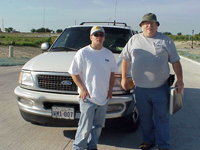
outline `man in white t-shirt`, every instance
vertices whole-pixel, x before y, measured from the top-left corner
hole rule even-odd
[[[132,76],[135,86],[134,90],[140,119],[140,123],[143,137],[143,142],[139,148],[143,150],[148,150],[157,145],[159,150],[169,150],[170,145],[169,142],[170,135],[169,124],[169,115],[168,111],[169,95],[169,90],[168,79],[170,75],[169,63],[171,63],[177,78],[175,85],[178,89],[179,94],[183,89],[184,85],[183,83],[182,68],[179,60],[180,58],[176,50],[175,44],[168,36],[157,31],[158,27],[160,24],[157,20],[156,15],[152,13],[149,13],[144,15],[140,24],[139,25],[142,29],[144,33],[134,34],[128,42],[120,55],[122,59],[122,86],[126,91],[127,87],[127,73],[130,65],[131,69]]]
[[[90,36],[91,44],[79,50],[76,54],[73,60],[70,68],[68,72],[70,73],[74,81],[78,87],[80,108],[81,114],[79,122],[78,127],[73,145],[73,150],[82,150],[84,149],[97,150],[97,145],[101,132],[102,127],[104,127],[108,101],[112,96],[112,91],[114,84],[115,77],[115,73],[117,70],[117,65],[113,53],[109,50],[103,47],[103,43],[105,39],[105,32],[103,28],[98,26],[93,26],[90,32]]]

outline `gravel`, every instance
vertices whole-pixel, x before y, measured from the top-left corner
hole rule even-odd
[[[24,64],[30,59],[42,53],[42,51],[40,48],[24,46],[20,47],[21,46],[12,46],[13,50],[13,57],[9,57],[9,46],[0,46],[0,66],[18,65],[22,65]],[[177,46],[178,51],[186,51],[187,53],[187,55],[191,53],[192,56],[190,57],[193,57],[193,54],[197,54],[198,59],[199,58],[200,52],[200,41],[194,41],[193,44],[193,49],[191,48],[192,44],[193,43],[190,41],[185,42],[183,41],[180,42],[175,42],[176,48]],[[195,57],[196,59],[196,56]]]
[[[41,49],[39,48],[32,47],[22,46],[23,47],[16,46],[12,46],[13,50],[13,57],[16,58],[20,58],[22,57],[27,58],[31,58],[36,56],[42,53]],[[9,46],[0,46],[0,58],[9,58]]]

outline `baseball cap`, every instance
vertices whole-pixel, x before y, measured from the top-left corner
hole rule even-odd
[[[157,18],[155,14],[151,13],[148,13],[146,14],[142,17],[142,20],[140,24],[139,25],[141,28],[141,25],[144,21],[157,22],[159,27],[160,24],[157,20]]]
[[[103,27],[98,26],[94,26],[91,28],[90,35],[92,35],[98,32],[102,32],[105,33],[105,29],[104,31]]]

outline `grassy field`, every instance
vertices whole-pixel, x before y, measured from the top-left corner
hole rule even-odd
[[[22,65],[24,64],[33,57],[41,53],[40,46],[43,42],[49,42],[51,45],[58,36],[60,34],[42,33],[0,33],[0,66]],[[191,41],[175,41],[176,46],[178,50],[179,55],[183,56],[196,61],[200,63],[200,42],[198,41],[194,41],[194,49],[191,49]],[[9,45],[13,45],[15,54],[12,58],[7,57],[8,55],[8,50],[7,50]],[[6,46],[6,50],[5,52],[5,48]]]
[[[200,54],[198,53],[194,53],[190,51],[178,51],[179,55],[190,59],[194,60],[198,62],[200,62]],[[200,53],[200,50],[199,51]]]
[[[4,45],[5,46],[9,45],[20,46],[27,46],[38,47],[44,42],[49,42],[51,45],[56,38],[57,38],[58,34],[44,33],[0,33],[0,45]]]
[[[0,66],[13,66],[24,65],[27,61],[31,59],[32,58],[26,58],[20,57],[22,58],[0,58]]]
[[[33,57],[13,57],[11,58],[0,58],[0,66],[10,66],[23,65],[29,60]],[[200,62],[200,54],[197,54],[185,51],[178,51],[179,55],[190,59],[194,60],[198,62]]]

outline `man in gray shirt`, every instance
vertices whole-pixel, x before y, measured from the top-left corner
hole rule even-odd
[[[130,66],[135,89],[134,88],[137,104],[138,109],[140,116],[140,121],[143,138],[143,142],[139,148],[143,150],[147,150],[156,145],[158,145],[159,150],[169,150],[169,140],[170,136],[169,132],[169,115],[168,111],[169,95],[169,86],[167,81],[170,75],[170,70],[168,62],[170,62],[176,75],[177,79],[175,84],[178,88],[178,94],[182,91],[184,86],[182,72],[182,68],[179,60],[180,58],[178,54],[174,43],[168,36],[156,31],[160,24],[157,20],[156,15],[152,13],[149,13],[144,15],[140,24],[139,24],[143,31],[143,33],[135,34],[129,41],[124,48],[120,56],[123,60],[122,61],[122,79],[121,84],[124,89],[127,90],[127,73]]]

